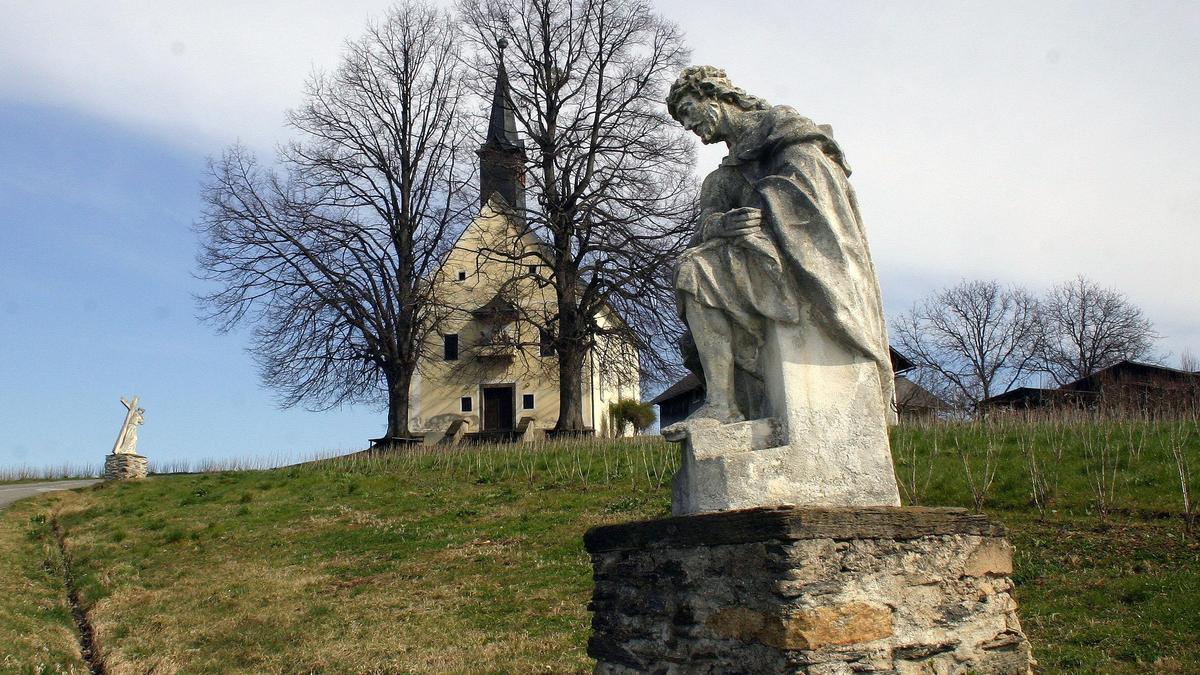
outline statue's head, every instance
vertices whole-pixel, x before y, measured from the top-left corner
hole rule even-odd
[[[729,116],[741,111],[767,110],[771,106],[763,99],[749,94],[732,84],[724,70],[711,66],[689,66],[682,71],[670,90],[667,98],[668,112],[686,128],[697,134],[705,144],[725,140],[721,132],[722,124]]]

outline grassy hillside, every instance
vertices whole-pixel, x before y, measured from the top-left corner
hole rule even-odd
[[[86,672],[80,656],[76,629],[63,587],[62,560],[47,515],[56,498],[47,496],[19,502],[0,514],[0,600],[0,673],[31,673]]]
[[[432,671],[544,672],[585,671],[591,570],[580,536],[591,525],[667,515],[674,451],[659,442],[486,449],[434,455],[336,460],[287,469],[165,477],[39,498],[0,515],[0,563],[23,574],[0,582],[0,645],[17,645],[0,670],[84,670],[67,638],[74,629],[55,564],[54,522],[64,535],[78,592],[109,672],[383,672]],[[1200,654],[1193,648],[1200,629],[1200,550],[1184,533],[1174,444],[1183,443],[1184,457],[1200,463],[1196,425],[1046,423],[902,428],[893,437],[898,469],[910,503],[971,506],[982,493],[983,509],[1011,528],[1022,617],[1040,662],[1050,672],[1200,672]],[[1042,472],[1035,482],[1028,470],[1031,453]],[[1031,496],[1037,482],[1045,519]]]

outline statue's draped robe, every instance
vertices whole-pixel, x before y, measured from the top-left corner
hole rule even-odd
[[[681,258],[676,274],[677,293],[724,312],[735,328],[734,352],[738,367],[759,377],[757,353],[764,340],[765,321],[798,324],[804,311],[825,337],[876,362],[884,403],[891,405],[894,385],[878,283],[853,191],[848,182],[849,166],[828,132],[788,107],[780,106],[759,114],[758,124],[737,141],[719,168],[705,179],[702,194],[702,212],[693,245]],[[750,206],[763,210],[762,230],[733,237],[703,239],[704,223],[727,210]]]

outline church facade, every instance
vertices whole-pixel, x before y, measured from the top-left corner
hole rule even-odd
[[[432,443],[466,440],[534,440],[553,428],[559,416],[558,361],[541,327],[552,325],[556,309],[554,290],[545,281],[549,273],[533,253],[543,243],[523,225],[525,154],[507,98],[508,79],[501,63],[498,73],[487,137],[478,153],[480,160],[481,211],[461,235],[432,281],[441,310],[410,390],[410,429]],[[609,419],[609,405],[621,399],[640,399],[638,350],[629,339],[601,335],[585,360],[581,389],[585,424],[599,436],[618,436],[625,432]],[[596,319],[602,327],[620,327],[623,320],[609,309]]]

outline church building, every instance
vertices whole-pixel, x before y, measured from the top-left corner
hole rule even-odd
[[[477,153],[480,159],[480,212],[460,236],[433,280],[442,310],[413,381],[410,398],[410,429],[428,442],[535,440],[554,426],[559,416],[558,359],[539,326],[551,325],[556,309],[555,294],[540,258],[528,254],[545,244],[523,224],[526,150],[518,134],[508,94],[508,76],[500,60],[486,139]],[[597,436],[616,436],[624,432],[609,420],[608,406],[620,399],[640,399],[638,352],[632,341],[601,335],[585,362],[581,388],[584,422]],[[623,319],[610,309],[597,319],[602,326],[620,326]]]

